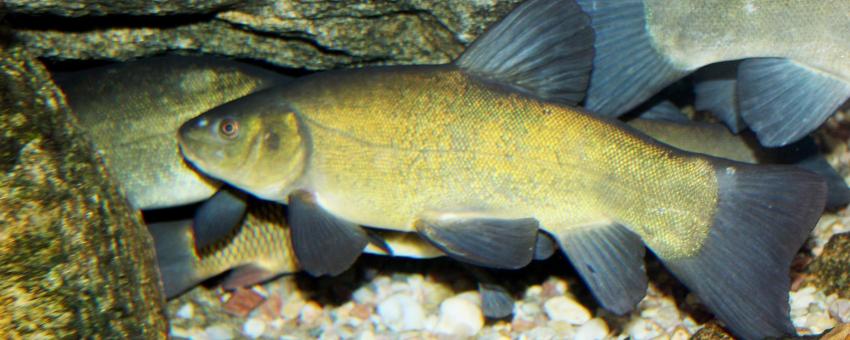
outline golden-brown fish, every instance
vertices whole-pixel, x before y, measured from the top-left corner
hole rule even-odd
[[[795,332],[788,315],[789,264],[824,208],[825,185],[819,176],[792,166],[756,166],[689,153],[658,143],[616,121],[598,118],[574,107],[588,79],[593,39],[586,15],[571,1],[542,0],[525,2],[475,42],[453,65],[368,68],[317,73],[278,88],[262,91],[218,107],[186,123],[178,132],[183,155],[201,170],[263,198],[287,203],[294,251],[304,270],[316,275],[338,273],[352,262],[369,241],[360,225],[418,233],[455,259],[494,268],[521,268],[532,259],[538,229],[553,235],[603,307],[620,314],[627,312],[645,295],[647,280],[642,261],[645,244],[737,334],[747,339]]]

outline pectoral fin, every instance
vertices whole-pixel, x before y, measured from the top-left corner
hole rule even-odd
[[[337,275],[348,269],[359,256],[370,241],[369,235],[359,225],[340,219],[326,211],[316,203],[313,195],[306,192],[300,191],[290,195],[288,210],[288,220],[290,224],[293,248],[301,268],[308,273],[315,276],[328,275]]]
[[[533,218],[513,219],[502,219],[478,217],[444,217],[422,219],[415,225],[419,234],[443,251],[449,256],[459,261],[486,267],[504,269],[516,269],[527,265],[533,258],[539,223]]]
[[[739,66],[737,93],[742,117],[756,134],[763,145],[770,147],[782,146],[798,140],[820,126],[850,95],[850,85],[825,73],[802,65],[788,59],[774,58],[759,58],[744,60]]]
[[[195,249],[204,249],[209,246],[226,237],[242,224],[247,208],[246,195],[243,193],[231,188],[222,188],[212,197],[203,203],[197,210],[195,214],[193,227],[195,238]]]
[[[593,294],[604,308],[618,315],[622,315],[632,310],[641,299],[645,296],[648,282],[644,267],[644,260],[645,248],[640,237],[619,224],[601,224],[577,229],[571,229],[559,234],[561,248],[568,257]]]

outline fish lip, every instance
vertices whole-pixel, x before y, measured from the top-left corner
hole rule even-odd
[[[198,139],[192,137],[196,128],[201,128],[203,124],[198,119],[202,117],[196,117],[186,122],[178,129],[177,136],[178,146],[185,159],[194,165],[198,167],[196,154],[192,152],[192,148],[188,146],[190,142],[202,142]]]

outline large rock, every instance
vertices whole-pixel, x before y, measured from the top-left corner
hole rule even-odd
[[[356,65],[379,64],[421,64],[449,62],[460,54],[466,46],[488,26],[509,11],[522,0],[498,1],[448,1],[414,0],[339,3],[328,1],[274,1],[244,2],[222,11],[216,6],[190,6],[191,0],[176,1],[167,12],[154,12],[154,8],[172,2],[158,1],[127,11],[129,1],[99,1],[67,2],[48,0],[13,0],[9,5],[9,21],[15,29],[15,38],[25,44],[29,50],[39,56],[57,60],[79,60],[98,59],[121,60],[175,51],[197,52],[258,60],[285,67],[314,70]],[[163,17],[156,16],[84,18],[68,18],[82,13],[159,14],[192,14]],[[44,12],[66,16],[34,21],[30,14]]]
[[[131,210],[110,181],[90,145],[77,129],[61,94],[40,62],[23,49],[0,47],[0,250],[0,338],[96,338],[148,339],[165,338],[167,330],[160,285],[151,238],[140,221],[139,213]]]

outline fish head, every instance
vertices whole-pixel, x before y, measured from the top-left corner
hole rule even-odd
[[[178,141],[184,157],[203,173],[222,180],[264,199],[283,201],[288,193],[290,186],[299,179],[304,170],[308,146],[302,125],[295,111],[285,102],[273,95],[267,90],[250,95],[217,107],[183,124],[178,131]]]

